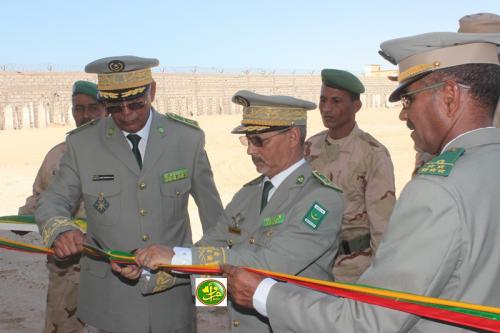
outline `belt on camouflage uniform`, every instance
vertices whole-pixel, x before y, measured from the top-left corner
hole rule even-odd
[[[366,234],[353,239],[348,241],[346,240],[341,240],[337,256],[342,255],[348,255],[355,252],[360,252],[370,247],[370,238],[371,240],[370,234]]]

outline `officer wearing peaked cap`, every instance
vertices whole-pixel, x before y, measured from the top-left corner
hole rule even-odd
[[[465,33],[500,33],[500,16],[492,13],[478,13],[476,14],[467,15],[459,19],[459,27],[458,32]],[[435,156],[424,151],[415,145],[416,153],[415,169],[414,173],[426,162]],[[500,127],[500,101],[498,102],[493,121],[493,125],[498,128]],[[499,58],[500,60],[500,48],[497,48]]]
[[[243,107],[243,120],[231,133],[244,134],[240,139],[247,147],[247,151],[261,176],[244,185],[225,209],[226,218],[219,220],[215,228],[205,234],[195,247],[185,249],[154,246],[137,251],[137,261],[154,269],[159,263],[212,264],[228,263],[260,268],[297,275],[328,280],[332,278],[331,267],[337,248],[337,240],[343,208],[340,190],[325,177],[313,170],[302,156],[306,130],[307,110],[315,109],[316,104],[287,96],[266,96],[247,91],[239,91],[233,97],[233,101]],[[230,304],[231,332],[271,332],[268,320],[254,311],[247,311]]]
[[[86,72],[97,73],[99,93],[110,116],[75,130],[66,138],[67,152],[62,159],[61,166],[50,188],[42,194],[35,215],[46,246],[53,246],[58,257],[67,257],[81,252],[83,242],[116,250],[129,251],[151,244],[179,245],[192,243],[187,206],[190,193],[196,201],[204,231],[209,230],[224,213],[204,147],[204,135],[195,122],[172,114],[162,115],[150,107],[155,96],[156,84],[152,77],[151,67],[158,65],[158,60],[128,56],[103,58],[86,65]],[[172,331],[191,332],[193,323],[191,293],[188,279],[162,275],[157,285],[169,290],[154,295],[142,294],[137,279],[141,275],[154,279],[155,275],[134,266],[121,267],[84,255],[81,261],[81,281],[77,315],[85,322],[105,332],[125,332],[144,333]],[[85,203],[88,225],[86,240],[72,221],[72,210],[82,196]],[[116,273],[127,274],[128,280]]]
[[[321,73],[322,83],[320,95],[319,108],[324,125],[327,129],[310,137],[306,142],[305,156],[314,168],[326,175],[343,189],[345,205],[342,226],[339,251],[333,269],[335,280],[339,282],[355,282],[369,265],[375,253],[395,203],[394,168],[388,151],[385,146],[368,133],[359,128],[355,116],[362,106],[360,95],[365,89],[361,81],[354,75],[347,71],[336,69],[323,69]]]
[[[500,94],[500,68],[497,56],[497,47],[500,43],[500,34],[432,33],[387,41],[380,45],[384,54],[398,64],[400,85],[389,98],[393,101],[402,100],[403,108],[400,116],[413,131],[412,138],[419,141],[427,151],[441,154],[424,166],[402,191],[372,264],[360,278],[359,283],[417,294],[491,306],[500,306],[500,286],[497,281],[500,263],[492,253],[500,253],[499,195],[500,130],[491,127],[492,116]],[[243,270],[230,267],[226,269],[229,278],[228,285],[233,300],[244,306],[264,303],[271,326],[275,332],[468,332],[467,327],[455,326],[347,299],[342,299],[286,284],[270,282]]]

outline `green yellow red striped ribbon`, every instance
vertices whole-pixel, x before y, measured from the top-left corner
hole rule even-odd
[[[8,216],[0,216],[0,225],[4,224],[9,226],[8,230],[18,231],[18,230],[22,231],[26,231],[26,226],[36,226],[36,222],[34,216],[35,215],[12,215]],[[87,224],[85,219],[78,218],[74,218],[71,220],[83,230],[87,230]],[[30,231],[34,231],[38,228],[34,228]]]
[[[329,294],[401,311],[428,318],[435,319],[448,323],[500,333],[500,308],[418,295],[399,291],[379,288],[367,285],[333,282],[301,277],[259,269],[247,267],[242,267],[247,270],[264,276],[291,283]],[[108,261],[126,264],[135,264],[135,256],[127,252],[98,249],[90,245],[84,245],[85,252],[91,255],[105,257]],[[161,265],[160,268],[191,274],[210,274],[221,275],[222,271],[218,265]],[[0,237],[0,247],[18,251],[45,254],[53,254],[53,250]]]

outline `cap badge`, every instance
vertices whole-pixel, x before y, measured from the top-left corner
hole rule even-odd
[[[120,72],[124,70],[125,66],[124,62],[119,60],[113,60],[108,63],[108,67],[110,71],[115,72]]]

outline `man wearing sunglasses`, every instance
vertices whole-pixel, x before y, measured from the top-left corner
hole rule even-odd
[[[347,71],[335,69],[323,69],[321,73],[322,82],[319,106],[324,126],[328,129],[313,136],[306,141],[305,156],[314,168],[324,174],[343,189],[345,205],[339,250],[333,268],[333,274],[336,281],[343,282],[355,282],[370,264],[392,212],[395,202],[395,190],[394,169],[388,150],[372,136],[359,128],[356,122],[356,115],[362,106],[360,95],[365,89],[361,81],[355,76]]]
[[[498,281],[500,262],[495,254],[500,252],[500,204],[500,174],[497,169],[500,162],[500,129],[492,127],[492,119],[500,96],[500,67],[496,50],[500,43],[500,34],[471,34],[438,32],[396,39],[382,43],[381,48],[385,58],[399,66],[399,87],[388,97],[391,102],[402,101],[403,107],[400,117],[412,131],[411,138],[429,153],[440,155],[424,166],[402,191],[372,264],[359,279],[358,283],[416,294],[496,307],[500,307],[500,285]],[[277,332],[466,332],[466,328],[352,300],[337,298],[288,284],[274,282],[234,267],[226,267],[229,293],[237,303],[245,307],[264,303],[272,328]],[[265,296],[258,293],[265,287]]]
[[[76,316],[80,270],[78,255],[65,261],[56,260],[51,256],[47,256],[47,267],[49,271],[49,283],[47,293],[47,300],[43,333],[50,333],[58,330],[62,332],[83,332],[84,325]],[[72,88],[72,115],[78,128],[93,119],[105,117],[106,113],[103,103],[99,97],[97,84],[86,81],[76,81]],[[66,150],[66,143],[60,143],[54,147],[47,153],[39,169],[33,185],[33,194],[26,199],[25,205],[19,208],[19,214],[26,214],[30,215],[34,213],[40,196],[48,187],[58,169],[63,155]],[[72,215],[81,218],[86,217],[82,201],[75,209]]]
[[[306,112],[317,107],[314,103],[286,96],[265,96],[246,91],[239,91],[233,97],[233,101],[243,107],[243,121],[231,133],[244,134],[240,139],[261,176],[244,185],[225,209],[226,218],[219,220],[215,228],[206,233],[196,246],[191,248],[173,248],[156,245],[137,251],[137,261],[139,265],[155,269],[160,263],[197,264],[219,264],[226,263],[261,268],[291,274],[328,280],[332,279],[331,266],[336,253],[343,207],[341,191],[324,176],[313,170],[303,157],[303,151],[306,134]],[[270,332],[269,321],[255,311],[246,311],[229,304],[231,332]],[[157,288],[150,279],[151,288]]]
[[[195,122],[172,114],[162,115],[150,107],[155,97],[156,85],[150,68],[158,65],[158,59],[120,56],[96,60],[86,66],[86,71],[98,74],[99,92],[110,118],[94,121],[70,134],[66,140],[68,149],[62,160],[60,169],[51,186],[40,198],[36,216],[44,242],[48,246],[53,246],[57,257],[64,258],[81,253],[84,241],[92,246],[128,252],[152,244],[184,245],[192,243],[187,207],[189,195],[193,196],[196,202],[204,231],[209,230],[223,214],[223,209],[204,147],[204,135]],[[132,265],[124,267],[84,255],[81,260],[81,279],[77,316],[102,332],[128,332],[141,333],[164,332],[167,328],[177,332],[192,332],[193,310],[189,280],[164,276],[158,282],[158,286],[176,286],[164,292],[153,295],[143,295],[135,280],[125,279],[119,272],[138,277],[142,272]],[[82,196],[85,203],[88,226],[86,239],[71,219],[71,213]]]

